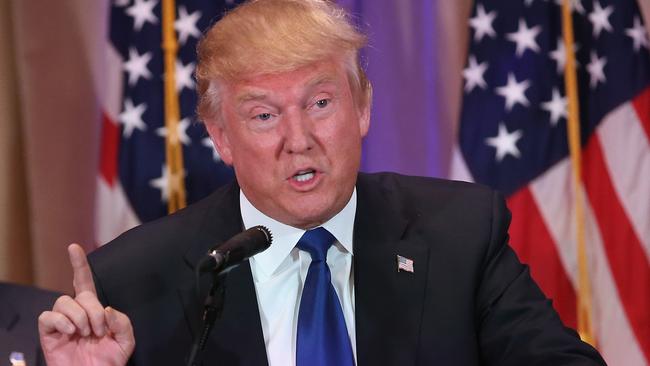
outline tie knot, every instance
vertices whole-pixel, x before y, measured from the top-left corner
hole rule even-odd
[[[309,252],[313,261],[325,261],[328,250],[336,239],[329,231],[322,227],[317,227],[319,228],[312,229],[305,232],[298,242],[297,247],[302,250]]]

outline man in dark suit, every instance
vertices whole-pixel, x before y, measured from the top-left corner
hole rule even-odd
[[[39,346],[38,339],[37,319],[40,313],[51,308],[59,294],[52,292],[28,286],[6,283],[0,283],[0,365],[18,365],[21,358],[26,366],[39,365],[46,365]]]
[[[598,365],[604,363],[596,351],[563,326],[551,306],[507,244],[509,216],[502,197],[481,186],[391,174],[358,175],[362,140],[369,128],[371,88],[358,61],[358,50],[366,43],[341,10],[326,0],[259,0],[242,5],[215,24],[200,43],[197,76],[200,97],[199,112],[224,162],[235,167],[237,182],[178,213],[130,231],[92,254],[88,262],[79,246],[70,246],[76,297],[61,297],[51,312],[44,313],[39,324],[46,357],[51,365],[76,364],[90,361],[118,365],[180,364],[184,362],[199,324],[200,307],[193,275],[195,266],[209,248],[254,225],[266,224],[274,234],[273,246],[230,271],[224,282],[225,299],[222,317],[215,326],[204,355],[204,364],[251,365],[435,364],[440,365]]]

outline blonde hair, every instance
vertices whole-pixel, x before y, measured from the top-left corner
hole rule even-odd
[[[220,83],[235,81],[243,77],[291,71],[332,57],[342,57],[357,107],[370,107],[372,88],[359,61],[359,51],[366,43],[366,37],[354,27],[346,12],[328,0],[252,0],[241,5],[227,14],[204,35],[198,46],[198,64],[196,72],[199,98],[197,113],[201,120],[220,119]]]

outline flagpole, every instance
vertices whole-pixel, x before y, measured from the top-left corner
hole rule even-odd
[[[175,0],[162,0],[162,47],[164,55],[164,101],[166,137],[165,141],[166,163],[169,182],[168,213],[172,213],[186,206],[186,194],[184,182],[185,171],[184,173],[182,146],[178,134],[178,126],[180,119],[180,111],[179,102],[175,79],[175,68],[178,46],[174,28],[175,12]]]
[[[581,147],[578,93],[575,56],[573,47],[574,43],[573,25],[570,4],[570,0],[562,0],[562,11],[563,39],[565,46],[566,61],[564,73],[565,87],[568,99],[568,121],[567,125],[568,139],[572,170],[572,178],[574,190],[574,199],[577,245],[578,279],[577,313],[578,323],[578,333],[585,342],[595,345],[596,341],[593,334],[592,318],[591,288],[587,260],[585,233],[584,195],[583,195]]]

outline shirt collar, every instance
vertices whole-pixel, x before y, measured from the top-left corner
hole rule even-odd
[[[258,225],[262,225],[268,228],[271,232],[273,236],[272,245],[266,250],[252,257],[255,263],[258,267],[265,275],[270,276],[275,272],[289,254],[303,234],[305,230],[284,224],[266,215],[253,206],[242,191],[240,189],[240,206],[243,224],[246,229]],[[328,221],[321,225],[329,231],[346,251],[353,255],[353,229],[357,203],[356,186],[349,200],[343,209]]]

